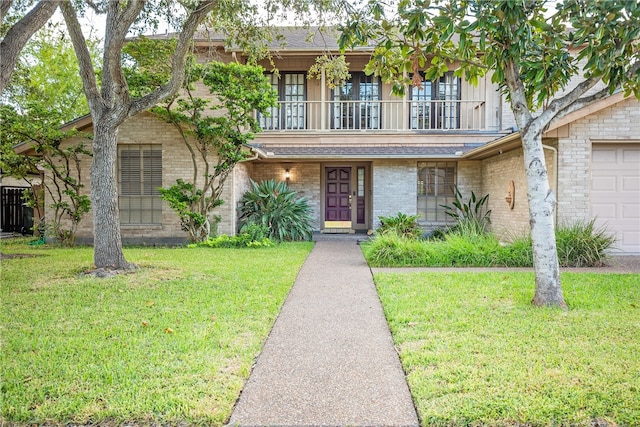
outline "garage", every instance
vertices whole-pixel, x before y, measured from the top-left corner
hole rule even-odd
[[[640,254],[640,142],[616,144],[611,143],[593,144],[592,149],[591,204],[591,216],[597,218],[596,225],[605,226],[616,238],[615,248],[616,252],[628,254]]]

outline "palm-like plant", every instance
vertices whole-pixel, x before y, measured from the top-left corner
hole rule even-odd
[[[253,224],[261,224],[268,227],[270,239],[277,241],[287,241],[310,240],[313,232],[313,221],[311,215],[311,209],[305,197],[297,197],[297,193],[293,191],[283,182],[277,182],[272,179],[258,183],[251,181],[251,189],[244,194],[240,209],[240,218],[243,228]]]

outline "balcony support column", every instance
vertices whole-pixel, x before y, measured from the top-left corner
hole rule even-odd
[[[320,130],[325,131],[327,128],[327,108],[328,108],[326,100],[326,93],[327,91],[325,70],[323,68],[321,71],[321,87],[320,91],[321,97],[320,120]]]
[[[409,130],[409,101],[408,103],[409,91],[413,89],[410,85],[403,95],[402,100],[402,119],[402,124],[398,127],[404,131]],[[406,69],[403,73],[403,78],[407,77]]]

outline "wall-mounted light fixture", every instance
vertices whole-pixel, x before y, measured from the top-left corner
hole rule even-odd
[[[287,183],[289,182],[291,175],[290,176],[290,171],[289,169],[285,169],[285,179]]]

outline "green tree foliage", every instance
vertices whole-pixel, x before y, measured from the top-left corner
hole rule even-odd
[[[60,131],[60,125],[88,112],[88,106],[83,91],[77,62],[68,35],[60,25],[48,24],[35,34],[22,51],[11,79],[2,95],[3,104],[0,108],[0,122],[2,126],[2,167],[3,173],[25,180],[30,184],[43,172],[42,185],[50,201],[51,215],[46,220],[45,232],[64,245],[73,245],[77,226],[90,208],[90,199],[82,193],[84,187],[81,161],[91,156],[82,142],[61,146],[62,140],[80,135],[76,130]],[[37,210],[39,218],[44,214],[44,194],[35,189],[26,193],[29,204]],[[16,155],[13,146],[26,143],[30,148],[27,155]],[[92,59],[98,57],[95,41],[89,40]],[[52,71],[58,78],[52,78]]]
[[[552,122],[608,96],[618,89],[640,96],[640,5],[637,1],[614,0],[605,1],[565,0],[557,5],[557,11],[550,17],[545,16],[547,0],[399,0],[394,13],[387,16],[383,1],[372,0],[358,13],[354,13],[343,28],[340,44],[344,47],[375,42],[377,46],[366,70],[393,84],[395,93],[403,93],[409,84],[420,85],[423,79],[432,80],[455,67],[455,74],[473,83],[488,73],[509,100],[522,138],[536,276],[536,291],[533,304],[566,307],[560,285],[558,257],[554,235],[555,197],[549,187],[541,136]],[[570,79],[581,79],[577,86],[569,86]]]
[[[165,106],[154,110],[177,128],[181,135],[183,143],[191,155],[193,170],[192,182],[179,181],[168,189],[160,189],[161,195],[180,216],[182,226],[189,234],[190,241],[205,241],[210,235],[214,209],[224,203],[222,194],[226,180],[236,164],[249,156],[247,144],[261,128],[255,117],[255,112],[265,115],[276,105],[277,95],[266,78],[262,67],[230,63],[211,62],[203,66],[191,61],[187,75],[190,80],[184,86],[185,96],[171,99]],[[192,84],[203,83],[213,95],[213,100],[193,96]]]
[[[58,24],[47,24],[28,42],[22,51],[11,79],[2,94],[2,102],[16,107],[21,114],[28,115],[32,109],[45,109],[51,112],[46,124],[57,126],[89,113],[87,101],[84,95],[78,64],[69,36],[64,27]],[[90,38],[87,42],[89,46],[93,63],[97,63],[99,57],[98,40]]]
[[[59,115],[47,109],[43,109],[36,105],[30,106],[28,115],[20,114],[12,106],[4,105],[0,108],[0,121],[3,127],[2,159],[0,163],[2,171],[18,178],[28,179],[28,175],[43,169],[42,185],[50,200],[51,216],[46,218],[45,234],[53,236],[60,244],[70,246],[74,244],[78,225],[91,206],[89,197],[83,193],[84,184],[81,164],[84,159],[92,155],[86,149],[83,142],[61,146],[63,140],[81,135],[76,130],[62,131],[57,124]],[[38,190],[27,194],[30,206],[40,210],[44,202],[39,196]],[[28,144],[30,155],[17,155],[13,147],[17,144]]]
[[[347,63],[343,55],[338,56],[332,55],[324,54],[318,57],[317,57],[315,62],[308,71],[308,79],[312,78],[321,79],[323,72],[326,80],[326,86],[332,89],[339,87],[344,86],[351,75],[348,70],[349,68],[349,63]]]
[[[4,90],[11,77],[21,52],[27,42],[51,17],[61,2],[52,0],[41,0],[34,5],[34,0],[1,0],[0,5],[0,49],[2,59],[0,63],[0,93]]]

